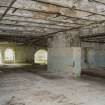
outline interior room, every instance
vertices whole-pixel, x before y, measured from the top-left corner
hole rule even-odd
[[[105,0],[0,0],[0,105],[105,105]]]

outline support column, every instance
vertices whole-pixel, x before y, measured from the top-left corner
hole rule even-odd
[[[71,77],[69,76],[75,77],[79,77],[81,73],[81,48],[79,47],[71,47],[70,43],[69,42],[67,38],[66,40],[64,34],[60,33],[62,34],[59,35],[55,38],[51,40],[50,38],[49,42],[49,46],[50,45],[48,49],[48,71],[52,72],[57,73],[60,75],[66,76],[69,77],[67,76]]]
[[[73,47],[73,58],[74,72],[74,76],[76,77],[80,77],[81,73],[81,48],[79,47]]]

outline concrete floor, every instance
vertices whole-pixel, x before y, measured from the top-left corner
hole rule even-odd
[[[27,72],[12,72],[10,73],[1,74],[0,77],[0,105],[105,105],[105,80],[103,79],[96,78],[84,77],[85,78],[75,80],[71,78],[64,78],[59,76],[55,76],[51,74],[41,73],[35,74]]]

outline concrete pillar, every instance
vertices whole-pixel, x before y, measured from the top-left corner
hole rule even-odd
[[[58,49],[53,48],[49,48],[48,51],[48,69],[49,71],[57,73],[61,75],[76,77],[80,77],[81,71],[81,48],[79,47],[73,47],[71,48],[56,48]]]
[[[57,74],[67,76],[71,77],[69,76],[75,77],[79,77],[81,72],[81,48],[79,47],[70,47],[70,42],[69,44],[66,38],[65,40],[64,34],[60,34],[59,36],[52,40],[49,40],[49,43],[50,47],[48,49],[48,71],[54,72],[55,73],[59,73]]]
[[[74,65],[73,63],[74,67],[74,76],[76,77],[80,77],[81,73],[81,48],[79,47],[73,47],[73,61]]]

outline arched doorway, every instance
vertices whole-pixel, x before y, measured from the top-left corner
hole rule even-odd
[[[5,51],[4,56],[4,60],[8,62],[14,62],[15,60],[15,53],[13,49],[9,48],[8,47]]]
[[[44,64],[42,65],[47,64],[47,51],[42,49],[41,49],[37,51],[34,56],[34,62],[37,64]]]

